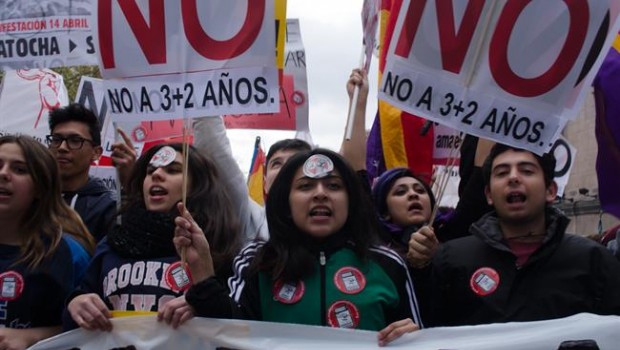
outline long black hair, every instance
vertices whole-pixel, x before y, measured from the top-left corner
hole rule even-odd
[[[364,191],[357,175],[344,158],[337,153],[326,149],[317,148],[313,150],[299,153],[290,158],[279,172],[270,190],[266,205],[266,213],[270,234],[270,238],[259,252],[248,270],[250,274],[260,271],[269,271],[274,279],[282,279],[286,281],[296,281],[312,274],[315,269],[316,257],[307,244],[313,240],[308,234],[300,230],[293,221],[289,199],[293,180],[297,171],[310,156],[317,154],[325,155],[332,160],[335,169],[339,172],[346,189],[348,197],[348,214],[346,222],[339,232],[332,234],[341,236],[345,241],[352,242],[351,246],[359,257],[365,258],[370,245],[377,242],[377,224],[368,195]]]

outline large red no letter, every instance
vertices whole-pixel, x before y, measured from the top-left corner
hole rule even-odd
[[[442,62],[445,70],[458,74],[461,70],[463,63],[484,6],[484,0],[469,0],[459,29],[457,33],[454,24],[453,0],[437,0],[436,3],[438,22]]]
[[[484,0],[469,0],[462,19],[460,26],[457,31],[454,24],[454,20],[453,0],[436,0],[436,9],[440,48],[443,68],[448,71],[458,74],[461,70],[463,62],[471,43],[472,38],[484,7]],[[395,54],[405,58],[409,56],[417,31],[419,27],[426,4],[426,0],[412,0],[406,12],[404,21],[395,51]]]
[[[524,97],[533,97],[546,93],[555,87],[563,80],[573,67],[585,42],[589,21],[589,9],[587,1],[579,0],[564,0],[570,15],[568,33],[563,46],[556,60],[548,70],[538,77],[532,78],[524,78],[519,76],[511,69],[508,58],[508,46],[512,30],[518,18],[531,0],[509,0],[499,17],[496,29],[490,43],[489,56],[490,71],[498,85],[506,91],[514,95]]]
[[[254,42],[260,31],[264,16],[265,8],[265,0],[247,0],[247,8],[246,17],[242,27],[238,33],[230,39],[221,41],[211,38],[204,30],[198,18],[197,12],[196,0],[181,0],[184,30],[189,43],[196,51],[204,57],[215,60],[224,60],[236,57],[246,51]],[[253,11],[249,10],[252,5]],[[249,16],[251,11],[253,16]]]
[[[420,24],[423,12],[426,5],[426,0],[411,0],[410,6],[406,10],[406,16],[402,25],[401,31],[395,51],[396,55],[406,58],[408,58],[415,37]]]
[[[149,0],[149,16],[150,24],[147,24],[135,1],[119,1],[117,1],[144,54],[147,60],[151,64],[166,63],[166,43],[164,11],[164,0]],[[115,66],[112,25],[112,0],[100,0],[98,3],[98,18],[100,49],[104,69],[114,68]]]

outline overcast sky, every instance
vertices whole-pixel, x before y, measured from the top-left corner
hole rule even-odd
[[[338,151],[343,137],[348,107],[348,100],[345,85],[352,68],[359,64],[362,38],[361,18],[362,0],[288,0],[287,18],[298,18],[306,55],[309,97],[309,123],[311,135],[315,144]],[[250,165],[255,136],[261,136],[265,153],[271,144],[281,139],[294,137],[294,131],[246,130],[229,130],[228,134],[233,148],[233,153],[244,173],[248,172]],[[369,129],[376,111],[376,73],[377,61],[374,57],[371,69],[370,92],[366,124]]]

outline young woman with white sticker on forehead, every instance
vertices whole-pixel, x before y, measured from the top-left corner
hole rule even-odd
[[[405,263],[394,251],[374,244],[377,226],[368,197],[364,194],[356,173],[341,156],[330,150],[316,149],[295,155],[284,165],[273,184],[266,205],[270,237],[267,242],[255,242],[246,247],[234,261],[235,274],[228,282],[231,292],[214,277],[213,263],[209,255],[209,243],[187,212],[176,219],[177,227],[174,241],[178,250],[186,249],[190,269],[194,280],[185,297],[198,316],[222,318],[237,318],[379,331],[378,344],[384,345],[405,333],[418,329],[421,325],[412,283]],[[160,313],[165,322],[175,322],[174,309]]]
[[[187,208],[213,248],[211,252],[218,278],[224,281],[231,275],[232,260],[239,250],[240,244],[237,220],[230,200],[214,163],[211,159],[200,154],[190,145],[188,157],[183,157],[183,144],[162,144],[149,149],[137,161],[127,185],[127,199],[121,212],[121,224],[116,226],[99,245],[83,282],[70,298],[65,319],[67,328],[79,326],[89,329],[110,330],[112,326],[109,319],[112,315],[110,311],[134,311],[157,312],[169,301],[174,300],[180,314],[192,315],[191,307],[183,304],[183,298],[177,299],[190,286],[191,278],[183,268],[173,242],[175,227],[174,219],[178,214],[177,204],[182,200],[184,160],[188,159],[187,192]]]

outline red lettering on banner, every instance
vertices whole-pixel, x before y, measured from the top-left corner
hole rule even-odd
[[[223,60],[233,58],[245,52],[254,42],[260,31],[264,16],[265,8],[265,0],[247,0],[247,8],[246,17],[241,28],[237,34],[228,40],[217,40],[210,37],[204,30],[198,17],[198,12],[196,4],[196,0],[181,0],[183,23],[184,28],[189,44],[200,54],[206,58],[216,60]],[[252,7],[252,12],[253,16],[250,16],[250,7]]]
[[[489,52],[489,61],[491,73],[499,86],[506,91],[514,95],[524,97],[533,97],[546,93],[555,87],[563,80],[573,67],[585,42],[589,24],[589,7],[587,1],[577,0],[563,0],[569,11],[570,17],[568,33],[563,46],[556,60],[547,71],[537,77],[531,78],[524,78],[517,75],[510,67],[508,56],[508,46],[511,34],[516,22],[525,8],[532,0],[509,0],[503,9],[498,20],[496,29],[491,40]]]
[[[458,31],[455,30],[454,19],[453,0],[436,0],[438,28],[439,26],[439,37],[443,67],[446,70],[454,73],[459,74],[476,28],[478,24],[484,5],[485,0],[469,0]]]
[[[166,45],[164,0],[149,0],[149,23],[147,23],[138,6],[135,1],[119,1],[117,1],[144,54],[147,60],[151,64],[157,64],[166,63]],[[104,68],[108,69],[115,67],[115,63],[112,28],[112,0],[99,0],[98,15],[100,46],[100,50]]]
[[[98,19],[98,24],[99,44],[100,42],[99,48],[104,68],[108,68],[116,66],[115,65],[113,44],[112,21],[112,17],[111,0],[100,0],[98,3],[97,13]]]
[[[443,67],[446,70],[457,74],[461,71],[462,65],[481,15],[484,5],[484,0],[472,0],[468,1],[458,32],[454,26],[455,19],[453,5],[453,0],[437,0],[436,5],[437,21],[439,33],[439,41]],[[395,50],[395,54],[405,58],[409,56],[426,4],[426,0],[411,0]]]
[[[426,0],[411,0],[409,7],[406,11],[406,16],[402,25],[401,33],[395,49],[395,54],[404,58],[408,58],[415,37],[420,24],[421,20],[426,4]]]

